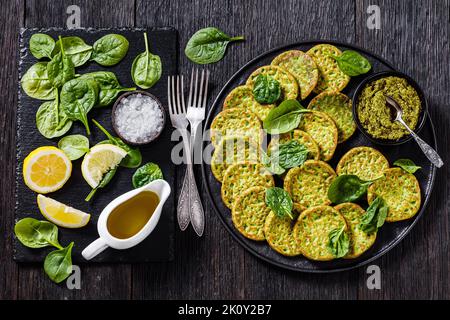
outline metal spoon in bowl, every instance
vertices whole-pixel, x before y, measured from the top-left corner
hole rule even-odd
[[[424,141],[412,130],[408,126],[404,121],[402,117],[403,112],[400,106],[391,96],[385,95],[385,98],[388,105],[394,108],[396,112],[396,115],[394,121],[396,121],[403,125],[407,129],[419,146],[425,155],[430,161],[433,165],[439,168],[443,166],[443,161],[436,151],[429,145]]]

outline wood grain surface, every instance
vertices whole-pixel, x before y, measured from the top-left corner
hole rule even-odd
[[[126,265],[83,266],[81,290],[68,290],[64,285],[56,285],[47,279],[40,265],[17,265],[12,260],[13,199],[15,160],[15,110],[17,102],[17,81],[18,33],[20,27],[64,27],[67,19],[66,8],[73,3],[81,7],[81,27],[152,26],[172,26],[179,30],[180,48],[180,71],[188,72],[193,66],[183,54],[184,47],[191,34],[201,27],[217,26],[231,35],[245,35],[247,41],[231,45],[224,60],[208,67],[213,75],[210,102],[228,78],[243,64],[257,55],[271,48],[297,41],[311,39],[331,39],[349,42],[366,48],[386,58],[401,70],[415,78],[427,92],[430,106],[430,115],[436,126],[440,153],[446,163],[450,160],[449,76],[450,72],[449,24],[450,0],[415,1],[409,0],[334,0],[328,1],[298,0],[231,0],[149,1],[137,0],[93,1],[11,0],[1,4],[0,17],[5,24],[0,41],[1,83],[0,108],[0,159],[1,163],[0,228],[0,299],[206,299],[416,299],[449,299],[449,293],[449,183],[450,173],[446,166],[438,171],[433,195],[424,216],[402,243],[374,263],[381,268],[381,290],[368,290],[366,268],[331,275],[315,275],[290,272],[273,267],[251,256],[232,239],[213,212],[201,186],[207,220],[207,227],[203,238],[198,239],[192,231],[176,232],[174,261],[169,263]],[[381,10],[381,30],[369,30],[366,25],[368,5],[378,5]],[[177,168],[179,188],[184,168]]]

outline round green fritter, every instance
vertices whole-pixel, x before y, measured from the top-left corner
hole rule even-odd
[[[313,59],[308,55],[302,51],[298,50],[291,50],[282,53],[273,60],[271,64],[277,66],[281,67],[290,72],[295,78],[300,88],[300,93],[301,99],[304,99],[310,94],[317,84],[319,75],[318,69]]]
[[[421,204],[421,193],[419,184],[415,176],[407,172],[400,168],[392,168],[386,170],[384,173],[385,177],[374,182],[368,189],[368,203],[371,204],[378,195],[384,200],[388,207],[388,213],[386,219],[387,222],[394,222],[404,220],[411,218],[419,211]]]
[[[282,68],[275,66],[262,66],[253,72],[247,80],[246,85],[253,89],[254,85],[254,81],[259,74],[269,75],[279,82],[282,92],[282,99],[285,100],[292,99],[296,99],[298,95],[299,88],[297,82],[292,74],[286,70]]]
[[[303,114],[302,119],[298,128],[299,129],[308,133],[311,135],[318,145],[320,150],[320,160],[326,161],[330,160],[333,156],[337,145],[338,137],[338,130],[333,120],[325,113],[318,111],[312,111]]]
[[[322,205],[327,205],[331,203],[327,196],[328,189],[336,175],[334,171],[326,162],[313,160],[307,160],[302,166],[290,169],[287,174],[284,180],[284,189],[290,194],[293,201],[295,210],[299,212],[311,207]]]
[[[339,56],[343,53],[339,49],[332,45],[328,44],[320,44],[311,48],[307,53],[308,55],[312,57],[319,70],[319,77],[317,85],[314,89],[314,92],[318,93],[325,92],[342,91],[346,87],[350,80],[350,77],[341,71],[337,63],[330,55]]]
[[[304,131],[300,130],[295,130],[284,134],[278,136],[280,137],[273,136],[268,146],[267,150],[269,155],[278,148],[279,144],[285,143],[291,140],[297,140],[301,144],[305,146],[308,151],[308,159],[319,160],[320,154],[320,150],[318,145],[315,140],[311,136],[311,135]]]
[[[338,130],[338,143],[344,142],[352,136],[356,129],[356,124],[353,118],[352,107],[352,102],[350,98],[344,94],[337,92],[323,92],[310,101],[308,109],[320,111],[324,112],[332,118],[336,125]]]
[[[377,150],[370,147],[363,146],[361,147],[357,147],[350,150],[341,158],[337,166],[336,171],[338,175],[356,175],[361,179],[367,181],[374,180],[383,176],[384,171],[389,168],[389,161]]]
[[[274,181],[270,172],[260,163],[246,162],[243,163],[235,164],[228,167],[228,168],[224,173],[223,181],[221,191],[222,200],[227,207],[231,209],[233,206],[234,202],[243,192],[251,187],[260,186],[267,188],[274,186]]]
[[[232,108],[220,112],[214,119],[211,125],[211,132],[210,130],[212,144],[216,147],[220,144],[221,139],[227,136],[235,136],[242,137],[247,136],[260,146],[263,138],[261,123],[258,117],[253,112],[239,108]]]
[[[272,108],[276,107],[274,104],[262,105],[256,101],[253,95],[252,88],[248,86],[244,85],[235,88],[231,91],[225,99],[223,105],[223,110],[234,108],[241,108],[252,112],[257,115],[262,122],[266,117]]]
[[[332,260],[335,258],[328,246],[329,242],[329,233],[335,229],[341,229],[345,226],[346,231],[348,227],[344,218],[335,208],[328,206],[316,206],[302,212],[295,225],[293,233],[295,238],[299,244],[301,252],[304,256],[310,259],[320,261],[327,261]]]
[[[258,241],[265,240],[264,227],[267,216],[271,213],[271,209],[266,205],[265,200],[266,188],[257,186],[244,191],[236,200],[232,209],[232,220],[234,225],[239,232],[247,238]]]
[[[367,212],[358,205],[353,203],[343,203],[334,207],[345,219],[349,228],[350,247],[348,254],[344,257],[349,259],[358,257],[370,248],[374,243],[376,239],[376,232],[374,232],[369,235],[367,233],[360,229],[360,225],[362,216]]]
[[[293,232],[293,220],[289,216],[281,217],[277,216],[274,212],[270,212],[266,219],[264,229],[265,236],[268,243],[270,247],[279,253],[286,256],[295,256],[300,254],[300,248],[297,241],[294,237]]]
[[[259,162],[260,150],[259,146],[250,140],[249,137],[226,137],[220,141],[220,145],[215,149],[211,159],[211,169],[213,174],[218,181],[222,182],[224,173],[230,165],[247,161],[255,162]]]

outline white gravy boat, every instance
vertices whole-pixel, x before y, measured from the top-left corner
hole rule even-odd
[[[90,260],[102,252],[109,247],[121,250],[130,248],[142,242],[154,229],[159,221],[162,211],[163,206],[171,191],[170,185],[166,181],[159,179],[137,189],[128,192],[118,197],[106,206],[101,213],[98,220],[97,225],[98,232],[100,237],[89,245],[82,251],[82,255],[86,260]],[[123,239],[116,238],[109,233],[107,226],[107,221],[110,214],[116,207],[144,191],[151,191],[157,194],[159,198],[159,202],[152,215],[143,228],[136,234],[129,238]]]

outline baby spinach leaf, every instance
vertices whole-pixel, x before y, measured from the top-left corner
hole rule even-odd
[[[98,85],[91,79],[85,79],[75,78],[65,83],[61,90],[61,107],[64,113],[72,120],[80,120],[84,125],[89,136],[90,134],[90,130],[87,115],[96,103],[98,95]]]
[[[157,164],[150,162],[147,163],[136,170],[132,177],[132,183],[135,189],[143,186],[155,180],[159,179],[163,179],[163,174],[160,168]]]
[[[135,87],[130,88],[122,87],[119,83],[115,74],[111,72],[105,71],[99,71],[83,74],[78,78],[87,78],[89,77],[95,80],[99,87],[99,93],[98,102],[95,107],[102,107],[107,106],[114,102],[120,92],[131,91],[137,90]]]
[[[287,169],[295,167],[300,166],[307,160],[308,155],[308,151],[306,147],[302,144],[301,144],[296,140],[289,140],[288,142],[280,144],[275,152],[271,156],[271,158],[275,158],[279,160],[279,164],[282,168]]]
[[[350,76],[356,76],[367,73],[371,68],[371,64],[367,59],[357,52],[352,50],[348,50],[343,52],[340,56],[331,55],[332,58],[335,59],[341,71]]]
[[[368,188],[374,181],[365,181],[361,179],[355,175],[340,175],[335,178],[332,182],[328,190],[328,197],[332,203],[338,204],[348,202],[353,202],[359,200],[366,193]]]
[[[53,51],[55,46],[55,42],[53,38],[45,34],[39,33],[37,33],[32,35],[30,39],[29,44],[30,51],[34,57],[38,59],[47,58],[51,59],[52,55],[52,51]]]
[[[288,132],[298,127],[301,121],[302,113],[309,112],[309,110],[303,108],[300,103],[296,100],[284,100],[278,107],[271,109],[271,110],[263,122],[263,126],[266,131],[270,134],[280,134]]]
[[[279,175],[283,174],[286,170],[282,167],[279,164],[279,163],[278,159],[272,159],[274,158],[268,156],[262,149],[261,152],[261,161],[262,163],[266,168],[268,170],[273,174]]]
[[[86,44],[83,39],[75,36],[68,37],[64,37],[60,40],[57,41],[54,49],[51,56],[54,56],[60,52],[62,46],[64,49],[67,56],[72,62],[75,67],[78,67],[84,64],[90,59],[92,52],[92,47]],[[62,45],[59,45],[61,41]]]
[[[141,88],[148,89],[154,85],[160,78],[162,73],[162,65],[160,57],[149,52],[147,33],[144,33],[145,48],[145,52],[138,55],[134,60],[132,65],[131,72],[132,78],[135,84]]]
[[[49,246],[53,246],[59,249],[63,249],[62,248],[58,241],[58,228],[53,224],[49,222],[45,221],[39,221],[35,219],[31,218],[25,218],[20,220],[15,224],[14,231],[16,236],[21,243],[25,246],[31,248],[40,248]]]
[[[348,252],[350,247],[350,243],[348,234],[345,231],[345,224],[343,227],[339,229],[337,228],[332,230],[329,234],[329,240],[328,247],[331,252],[336,258],[340,258],[345,256]]]
[[[416,165],[412,160],[408,159],[397,159],[393,164],[401,168],[407,172],[413,174],[418,170],[422,168],[421,167]]]
[[[99,188],[100,189],[101,189],[108,185],[115,175],[117,171],[118,167],[117,165],[116,167],[111,169],[103,175],[102,179],[98,185],[94,188],[91,191],[85,199],[86,202],[89,202],[95,194]]]
[[[243,36],[231,37],[227,35],[219,29],[212,27],[207,27],[199,30],[190,38],[186,46],[185,51],[186,56],[193,62],[199,64],[208,64],[217,62],[223,58],[227,47],[230,42],[241,40],[245,40]]]
[[[255,79],[253,91],[253,95],[256,101],[261,104],[270,104],[274,103],[279,100],[281,96],[281,92],[280,83],[271,76],[263,74],[259,74]]]
[[[127,151],[127,156],[121,161],[120,165],[123,167],[132,168],[136,168],[140,166],[142,162],[142,155],[139,148],[134,148],[130,146],[123,142],[120,138],[112,136],[104,127],[99,124],[96,120],[92,119],[93,123],[106,135],[109,140],[109,143],[118,146]]]
[[[77,134],[75,135],[71,135],[61,138],[58,143],[58,148],[62,150],[69,158],[72,161],[76,160],[80,158],[89,151],[89,142],[88,138],[82,135]]]
[[[63,48],[61,47],[61,51],[55,55],[47,65],[47,71],[48,77],[53,86],[57,88],[61,87],[64,83],[74,78],[75,76],[75,70],[74,66],[72,62],[66,55]],[[61,41],[58,43],[61,45]],[[58,38],[61,40],[61,37]]]
[[[371,234],[375,232],[384,224],[388,211],[388,206],[382,198],[378,196],[370,205],[367,209],[365,214],[361,219],[360,227],[366,234]]]
[[[288,216],[292,219],[294,219],[292,212],[293,207],[293,203],[291,198],[288,192],[281,188],[277,187],[271,187],[266,190],[265,203],[277,216],[282,217]]]
[[[44,270],[50,279],[56,283],[59,283],[66,279],[72,272],[72,248],[74,244],[72,241],[67,247],[56,250],[49,253],[45,259],[44,264]]]
[[[93,46],[93,50],[92,55],[90,59],[95,61],[99,64],[103,66],[112,66],[120,62],[125,56],[128,51],[129,43],[127,39],[123,36],[119,34],[109,34],[102,37],[95,42]]]
[[[69,131],[72,125],[72,122],[65,114],[60,111],[58,98],[52,101],[47,101],[42,104],[39,108],[36,114],[36,125],[38,130],[42,135],[48,139],[59,137],[63,135]]]
[[[56,88],[54,88],[48,76],[47,69],[47,62],[38,62],[29,68],[22,78],[21,81],[21,85],[25,93],[29,96],[36,99],[45,100],[51,100],[55,99],[58,93]]]

